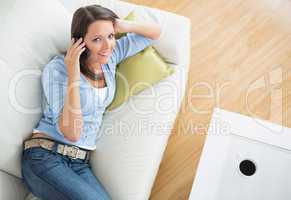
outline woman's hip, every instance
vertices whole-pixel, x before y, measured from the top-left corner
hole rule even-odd
[[[22,162],[22,174],[25,185],[27,185],[28,189],[36,196],[45,199],[70,199],[81,200],[102,199],[106,200],[111,199],[102,185],[93,174],[89,164],[77,159],[72,160],[56,153],[37,147],[26,149],[23,153]]]

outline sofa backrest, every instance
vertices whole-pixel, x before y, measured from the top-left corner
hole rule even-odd
[[[58,0],[45,0],[41,1],[35,0],[28,0],[24,1],[18,0],[8,4],[4,3],[10,1],[2,1],[1,4],[6,4],[7,11],[0,14],[1,23],[0,30],[0,41],[1,45],[0,52],[1,92],[0,107],[1,111],[0,118],[1,118],[0,127],[1,132],[0,137],[1,144],[0,155],[0,169],[20,177],[20,156],[23,140],[28,137],[40,118],[42,113],[41,104],[41,91],[40,77],[43,66],[53,57],[66,49],[70,39],[70,24],[71,16]]]

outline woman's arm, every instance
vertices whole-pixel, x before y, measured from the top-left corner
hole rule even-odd
[[[159,24],[146,22],[146,23],[137,22],[119,19],[116,19],[116,22],[114,26],[115,28],[115,32],[118,33],[122,33],[131,32],[142,35],[151,39],[155,40],[159,39],[159,38],[161,34],[161,29]]]
[[[74,43],[74,41],[72,38],[71,45],[69,48],[65,57],[65,63],[67,67],[68,76],[67,87],[67,94],[65,97],[65,101],[63,111],[60,116],[59,125],[60,130],[68,140],[75,142],[80,139],[83,123],[83,118],[81,109],[80,94],[80,72],[79,59],[80,55],[85,49],[85,44],[80,37],[80,39]]]

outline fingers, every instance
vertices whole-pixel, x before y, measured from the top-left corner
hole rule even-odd
[[[84,50],[85,52],[86,47],[85,46],[85,42],[82,42],[79,46],[78,45],[74,51],[79,57]]]
[[[82,42],[79,46],[78,45],[76,49],[81,49],[85,46],[85,42]]]
[[[76,41],[75,42],[75,38],[72,38],[70,44],[69,48],[67,49],[75,49],[82,43],[80,42],[85,43],[81,41],[84,39],[80,38]]]
[[[82,53],[83,52],[86,50],[86,47],[82,47],[84,48],[81,48],[78,54],[80,56]]]
[[[74,49],[78,47],[81,43],[83,39],[81,38],[79,38],[72,46]]]
[[[71,40],[71,44],[68,50],[68,54],[71,56],[76,55],[74,56],[79,55],[87,48],[83,47],[86,45],[85,42],[82,42],[83,38],[79,38],[75,43],[75,38],[72,38]]]

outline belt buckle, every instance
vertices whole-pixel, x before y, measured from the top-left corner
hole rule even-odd
[[[73,159],[77,159],[77,154],[79,153],[80,149],[79,148],[75,146],[71,146],[71,148],[76,149],[76,152],[74,156],[68,156]]]

